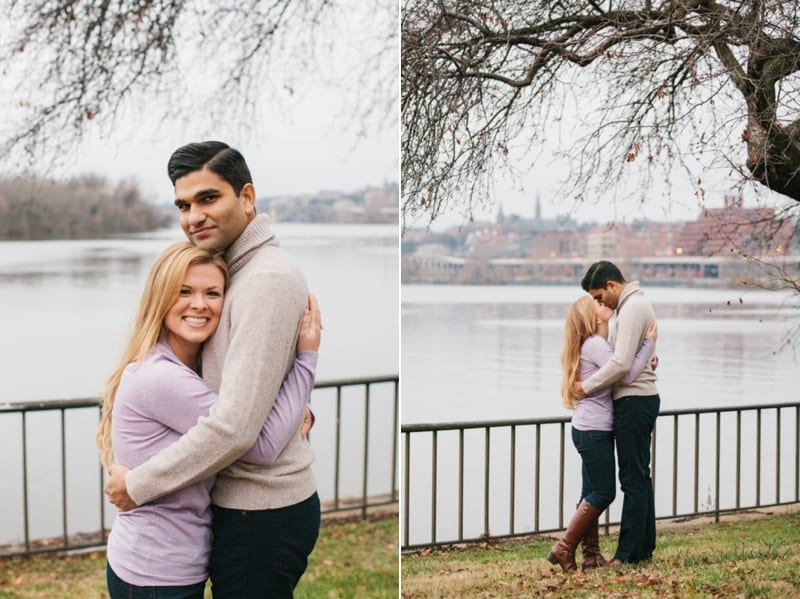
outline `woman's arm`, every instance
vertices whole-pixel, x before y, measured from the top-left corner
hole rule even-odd
[[[646,331],[644,340],[635,355],[631,367],[619,382],[626,384],[630,384],[639,376],[646,365],[652,354],[657,336],[657,327],[656,323],[651,323]],[[609,342],[600,337],[596,336],[585,341],[583,350],[586,349],[586,358],[597,365],[600,368],[614,357],[614,351]],[[603,388],[593,391],[594,395]]]
[[[282,384],[275,402],[253,447],[242,456],[239,460],[260,465],[268,465],[274,462],[292,438],[299,433],[306,411],[308,399],[315,382],[315,371],[318,352],[305,351],[298,354],[293,367]]]

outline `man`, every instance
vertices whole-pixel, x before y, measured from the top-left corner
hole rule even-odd
[[[255,204],[256,194],[247,164],[240,152],[218,141],[187,144],[175,151],[167,163],[182,228],[192,244],[223,252],[232,275],[218,329],[202,350],[203,378],[219,396],[208,417],[203,418],[177,442],[132,471],[115,465],[105,491],[120,510],[142,505],[219,472],[212,492],[213,542],[209,568],[215,598],[291,597],[316,542],[320,524],[320,504],[310,466],[314,456],[308,441],[299,434],[292,439],[272,466],[259,466],[235,461],[252,446],[294,358],[299,324],[307,304],[308,290],[300,270],[281,250],[265,215],[256,216]]]
[[[641,290],[638,281],[627,283],[618,267],[609,261],[600,261],[590,266],[581,282],[582,288],[598,302],[616,310],[616,323],[611,338],[614,348],[613,358],[585,381],[576,382],[572,388],[575,399],[581,399],[599,390],[613,385],[614,411],[614,429],[618,459],[620,483],[624,498],[618,546],[614,558],[607,563],[607,567],[617,567],[623,563],[635,563],[651,559],[655,546],[655,521],[654,498],[650,473],[650,456],[651,436],[660,405],[660,399],[656,386],[656,375],[650,363],[631,384],[619,383],[630,369],[637,351],[641,345],[648,325],[656,320],[653,309]]]

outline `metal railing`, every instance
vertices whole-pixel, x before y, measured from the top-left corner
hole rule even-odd
[[[388,375],[318,382],[310,399],[317,415],[317,421],[309,436],[316,453],[332,457],[333,480],[331,493],[326,497],[320,489],[322,514],[356,510],[365,519],[368,509],[398,503],[397,473],[398,451],[396,436],[399,406],[399,375]],[[69,452],[67,414],[79,410],[90,410],[95,413],[92,428],[100,421],[99,398],[87,398],[53,401],[0,404],[0,419],[18,413],[21,457],[21,495],[22,541],[0,546],[0,557],[6,557],[92,548],[104,545],[107,540],[107,502],[101,490],[105,482],[105,473],[95,452],[88,467],[97,469],[97,528],[90,532],[71,533],[68,526],[70,473],[67,467]],[[31,427],[29,415],[36,412],[48,412],[57,416],[59,435],[61,484],[58,498],[51,501],[52,509],[61,511],[60,533],[43,539],[31,537],[31,468],[29,463]],[[347,463],[353,466],[360,460],[359,469],[350,469],[351,479],[356,472],[360,474],[359,493],[350,493],[345,497],[341,497],[343,439],[363,434],[360,455]],[[388,440],[380,449],[382,454],[388,454],[388,463],[377,464],[377,470],[389,472],[376,493],[371,473],[370,450],[376,442]],[[359,390],[363,391],[362,417],[363,425],[359,431],[343,419],[343,406],[358,402]],[[379,414],[384,425],[379,428],[371,419],[371,412]],[[335,401],[331,403],[326,395],[335,394]],[[89,432],[93,443],[95,429]],[[325,443],[324,452],[318,443]]]
[[[580,488],[580,459],[568,438],[569,417],[559,418],[409,425],[401,426],[401,445],[404,453],[401,550],[412,551],[436,546],[514,537],[564,530],[566,517],[571,516]],[[656,519],[673,519],[712,514],[717,522],[721,513],[800,502],[800,403],[663,411],[656,420],[651,449],[651,473],[656,501]],[[619,523],[622,498],[620,493],[604,515],[606,534],[610,525]]]

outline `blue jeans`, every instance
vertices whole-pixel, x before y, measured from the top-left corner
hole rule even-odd
[[[111,599],[203,599],[204,595],[205,581],[197,584],[184,586],[158,586],[142,587],[129,584],[118,577],[109,564],[107,564],[106,573],[108,591]]]
[[[618,546],[615,556],[619,561],[634,563],[651,558],[656,545],[654,498],[650,471],[651,445],[651,436],[660,406],[660,396],[629,396],[614,400],[614,427],[619,467],[619,480],[624,497]]]
[[[213,599],[278,598],[291,599],[295,587],[307,566],[307,560],[315,545],[320,527],[320,505],[319,496],[315,493],[306,500],[285,508],[270,510],[249,511],[229,509],[213,506],[213,539],[210,563]]]
[[[583,431],[572,427],[572,440],[582,460],[582,488],[580,500],[585,500],[602,512],[614,501],[616,491],[614,443],[614,433],[610,431],[594,430]]]

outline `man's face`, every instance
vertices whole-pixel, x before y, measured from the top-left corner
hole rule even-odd
[[[588,292],[595,301],[614,310],[617,308],[618,301],[621,290],[619,284],[613,281],[609,281],[604,289],[589,289]]]
[[[178,209],[181,226],[188,239],[197,246],[216,251],[223,251],[240,235],[246,226],[255,217],[255,191],[251,183],[245,184],[238,197],[229,183],[210,170],[204,169],[187,174],[175,181],[175,204]]]

